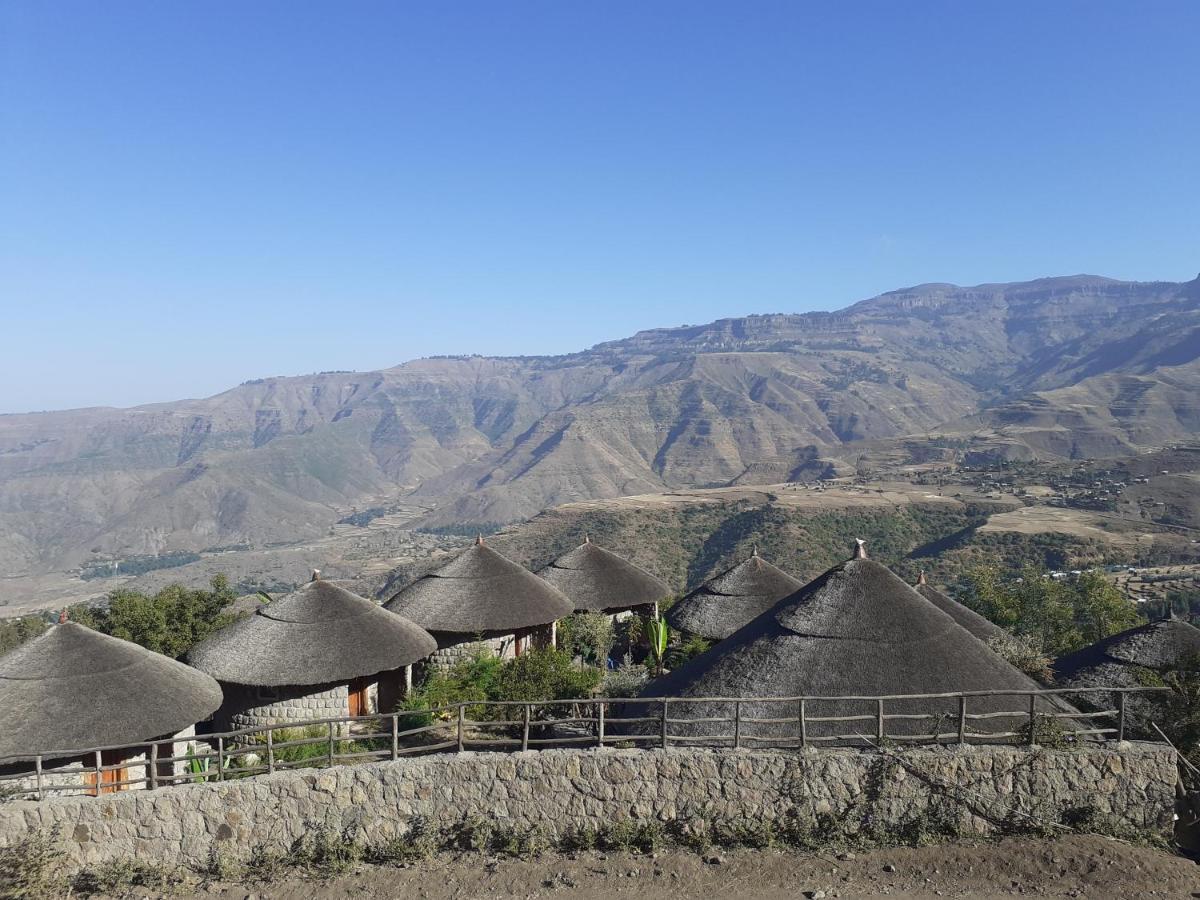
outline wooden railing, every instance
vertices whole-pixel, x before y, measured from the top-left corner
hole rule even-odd
[[[806,748],[824,743],[870,745],[884,740],[914,744],[1039,742],[1039,725],[1066,720],[1091,726],[1064,729],[1065,737],[1125,740],[1127,726],[1126,699],[1129,694],[1160,692],[1167,688],[1069,688],[1034,691],[983,691],[867,696],[589,698],[563,701],[468,701],[431,708],[283,723],[191,737],[174,737],[128,745],[42,750],[32,761],[0,756],[0,767],[18,769],[0,776],[0,797],[29,796],[39,799],[56,792],[100,794],[129,789],[229,780],[292,769],[340,765],[466,750],[527,750],[552,747],[625,745],[634,747],[705,746],[735,748]],[[1115,707],[1091,712],[1038,711],[1039,702],[1074,694],[1114,697]],[[995,697],[1024,698],[1021,709],[970,712],[970,702]],[[899,712],[894,709],[912,701],[947,701],[949,713]],[[831,703],[864,705],[870,711],[852,715],[813,715],[814,708]],[[996,719],[1023,724],[1023,730],[973,731],[972,723]],[[923,721],[931,722],[929,731],[888,730],[888,723]],[[749,710],[780,707],[789,712],[776,716],[746,715]],[[104,755],[121,757],[119,762],[104,764]],[[714,706],[724,715],[702,714]],[[703,733],[681,734],[702,725]],[[763,725],[777,732],[763,735]]]

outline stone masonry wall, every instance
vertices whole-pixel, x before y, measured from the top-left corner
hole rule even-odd
[[[272,724],[295,725],[302,726],[306,720],[344,717],[349,714],[349,705],[347,684],[318,687],[293,687],[274,689],[272,694],[264,695],[260,689],[233,685],[224,685],[225,700],[216,717],[218,730],[249,728]]]
[[[624,820],[737,822],[797,817],[818,827],[821,816],[832,816],[844,825],[871,820],[876,827],[899,828],[928,812],[951,816],[966,833],[987,833],[1025,814],[1055,821],[1072,814],[1143,833],[1167,834],[1171,826],[1176,768],[1169,749],[1158,745],[1124,744],[1119,747],[1064,751],[994,746],[910,749],[894,756],[854,750],[771,751],[674,749],[662,750],[551,750],[520,753],[463,753],[319,770],[298,770],[254,778],[108,796],[0,804],[0,846],[10,845],[32,830],[55,831],[72,870],[116,859],[202,867],[216,856],[227,862],[245,861],[255,849],[284,850],[321,827],[349,833],[364,843],[379,843],[405,832],[416,817],[445,826],[473,817],[556,835],[576,826],[602,827]]]
[[[515,635],[507,635],[475,641],[466,641],[438,648],[423,664],[433,669],[447,671],[459,663],[473,658],[479,654],[490,655],[509,660],[515,656]]]

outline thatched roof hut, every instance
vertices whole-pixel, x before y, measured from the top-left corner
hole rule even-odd
[[[222,703],[222,690],[213,678],[182,663],[124,640],[102,634],[77,623],[63,622],[0,658],[0,707],[6,716],[0,732],[0,764],[31,760],[42,751],[79,750],[102,746],[133,744],[175,734],[207,718]]]
[[[548,626],[574,611],[574,606],[563,593],[548,582],[486,545],[481,536],[473,546],[442,567],[425,575],[393,596],[385,605],[388,610],[408,617],[430,631],[443,643],[469,639],[475,636],[505,635],[540,626]]]
[[[1071,687],[1103,686],[1110,687],[1131,687],[1145,684],[1145,678],[1138,670],[1149,670],[1159,675],[1173,668],[1188,657],[1200,654],[1200,629],[1174,618],[1166,618],[1118,633],[1056,660],[1052,667],[1059,682]]]
[[[538,574],[565,595],[573,603],[575,611],[613,613],[640,607],[654,606],[672,595],[672,590],[667,584],[635,564],[585,538],[583,544],[568,552],[540,570]]]
[[[706,582],[673,605],[665,615],[668,624],[675,629],[713,640],[723,640],[772,607],[780,600],[803,587],[803,583],[761,558],[755,549],[750,557]]]
[[[1189,657],[1200,654],[1200,629],[1173,618],[1167,618],[1121,632],[1058,659],[1052,664],[1055,680],[1064,687],[1129,688],[1155,686],[1161,676]],[[1129,727],[1140,736],[1154,738],[1150,722],[1160,717],[1162,696],[1155,694],[1126,694],[1126,710]],[[1115,694],[1099,691],[1073,695],[1085,707],[1098,710],[1115,708],[1119,699]]]
[[[250,616],[230,624],[191,649],[187,661],[222,682],[265,687],[319,685],[343,682],[401,668],[428,656],[436,649],[436,642],[423,628],[367,599],[313,575],[315,579],[293,593],[258,607]]]
[[[981,641],[986,642],[995,638],[1004,638],[1010,636],[1009,632],[972,610],[930,586],[927,582],[924,572],[922,572],[915,587],[918,592]]]
[[[1041,687],[997,655],[885,567],[868,559],[861,545],[855,558],[831,569],[717,645],[644,689],[643,697],[841,697],[999,690],[1038,691]],[[941,731],[952,731],[958,708],[956,698],[887,701],[885,713],[943,716]],[[874,701],[809,701],[807,716],[871,716],[877,711]],[[672,703],[672,718],[732,717],[734,704],[690,703]],[[874,735],[873,721],[811,723],[808,736]],[[1024,697],[971,697],[967,714],[1025,710]],[[784,709],[777,703],[750,702],[741,706],[744,718],[796,717],[795,703]],[[732,731],[727,722],[672,725],[679,736],[710,737]],[[745,726],[745,737],[798,737],[797,725],[782,724]],[[927,734],[932,723],[921,718],[887,721],[887,735]],[[991,732],[1017,730],[1024,720],[999,718],[969,721],[971,730]],[[629,715],[642,714],[631,705]]]

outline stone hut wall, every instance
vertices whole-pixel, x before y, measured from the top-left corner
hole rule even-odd
[[[514,634],[474,641],[470,640],[439,648],[417,667],[426,666],[437,670],[448,671],[461,661],[467,660],[480,653],[488,654],[504,659],[515,658],[516,639]]]
[[[47,796],[94,796],[95,790],[93,760],[69,759],[44,761],[41,782]],[[36,799],[38,780],[33,762],[0,768],[0,775],[9,776],[0,781],[0,797],[7,799]],[[189,746],[195,746],[195,727],[189,726],[172,736],[177,741],[169,745],[160,745],[159,755],[163,758],[180,758],[186,756]],[[123,769],[119,781],[149,778],[149,757],[147,753],[132,754],[122,761]],[[188,773],[187,761],[161,762],[157,766],[159,776],[165,779]],[[132,784],[108,789],[117,791],[146,790],[145,784]]]
[[[890,755],[848,749],[795,751],[670,749],[664,750],[552,750],[509,753],[448,754],[318,770],[291,770],[261,777],[104,796],[0,804],[0,847],[13,844],[32,831],[57,834],[67,871],[112,861],[151,860],[163,865],[202,868],[217,860],[239,863],[258,851],[286,851],[296,841],[327,828],[367,844],[379,844],[406,832],[418,818],[435,826],[449,826],[471,817],[557,836],[578,827],[600,828],[624,821],[736,823],[795,820],[819,833],[832,822],[845,831],[869,822],[882,832],[910,828],[927,816],[967,834],[993,834],[1010,823],[1086,821],[1113,831],[1130,831],[1149,837],[1170,834],[1177,771],[1171,750],[1162,745],[1125,744],[1072,750],[995,746],[914,748]]]
[[[302,726],[306,721],[349,716],[349,700],[347,684],[300,686],[273,688],[222,684],[225,699],[221,708],[214,717],[215,730],[222,731],[259,727],[273,724]]]

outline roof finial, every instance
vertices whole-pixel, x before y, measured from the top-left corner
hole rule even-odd
[[[585,532],[584,537],[584,544],[590,544],[590,536],[589,534]]]
[[[68,622],[69,616],[68,610],[65,606],[60,612],[58,620],[59,624],[64,624]]]
[[[751,557],[757,557],[759,556],[757,543],[752,548],[752,552]]]
[[[919,575],[917,583],[919,585],[927,585],[926,573],[924,569],[921,569]]]
[[[484,543],[484,538],[481,532],[479,532],[476,539],[475,544],[477,546],[483,546],[485,542]]]
[[[868,557],[866,546],[866,542],[860,538],[856,538],[856,546],[853,558],[856,559],[867,559]]]
[[[314,568],[311,573],[311,581],[315,582],[320,580],[321,574],[320,570]]]

